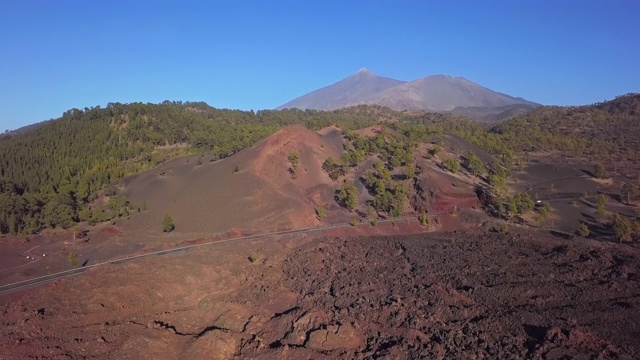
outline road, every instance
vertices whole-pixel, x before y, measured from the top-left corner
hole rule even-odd
[[[243,241],[268,237],[307,233],[324,231],[337,228],[352,227],[353,225],[349,223],[337,224],[317,227],[287,230],[225,239],[190,245],[182,246],[174,248],[146,253],[127,256],[95,264],[51,274],[0,286],[0,295],[43,284],[60,279],[80,274],[92,268],[100,267],[112,264],[119,264],[138,259],[156,255],[164,255],[188,251],[193,248],[231,242]],[[396,218],[378,221],[381,223],[408,220],[413,220],[417,221],[417,216],[406,216]],[[426,215],[432,218],[442,215],[444,213],[432,213]]]

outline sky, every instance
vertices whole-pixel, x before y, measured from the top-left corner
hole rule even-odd
[[[408,81],[435,74],[461,76],[496,91],[548,105],[580,105],[603,101],[631,92],[640,92],[640,1],[634,0],[474,0],[464,1],[354,0],[236,1],[98,0],[0,0],[0,131],[59,117],[68,109],[103,106],[110,102],[161,102],[165,100],[204,101],[213,107],[249,110],[271,109],[313,90],[329,85],[364,68],[382,76]]]

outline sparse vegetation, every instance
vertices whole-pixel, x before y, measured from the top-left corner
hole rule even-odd
[[[316,213],[319,220],[323,220],[326,216],[325,210],[323,206],[321,205],[316,209]]]
[[[352,226],[355,227],[359,224],[359,222],[357,218],[355,217],[354,217],[351,223]]]

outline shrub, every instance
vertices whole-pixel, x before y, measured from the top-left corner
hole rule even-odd
[[[357,192],[356,187],[348,183],[344,183],[337,196],[338,201],[341,205],[345,207],[351,211],[357,206],[358,202],[357,196]]]
[[[423,226],[427,226],[428,224],[426,213],[423,211],[420,216],[419,220],[421,225]]]
[[[71,264],[71,266],[76,267],[77,267],[78,263],[78,257],[76,253],[75,252],[71,252],[70,254],[69,252],[69,260]]]
[[[594,176],[597,178],[603,179],[606,177],[606,173],[605,168],[602,164],[596,164],[594,167]]]
[[[626,217],[622,216],[616,214],[613,219],[613,227],[616,239],[620,241],[620,242],[625,241],[630,241],[632,237],[633,228],[631,222]]]
[[[172,231],[176,228],[175,227],[172,217],[168,214],[166,214],[163,219],[162,224],[162,228],[163,232],[167,232],[167,233]]]
[[[455,159],[451,157],[449,157],[444,160],[443,165],[444,168],[453,173],[457,173],[459,171],[460,167],[460,166],[459,162]]]
[[[604,217],[606,209],[607,197],[603,194],[599,194],[597,197],[597,215],[601,217]]]
[[[260,254],[259,253],[254,251],[254,252],[251,253],[248,258],[252,263],[255,263],[260,258]]]
[[[577,228],[576,233],[580,236],[584,238],[586,238],[590,235],[590,231],[587,225],[583,223],[581,223]]]

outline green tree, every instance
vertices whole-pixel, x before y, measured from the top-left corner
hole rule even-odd
[[[626,204],[629,204],[632,197],[634,196],[637,189],[636,188],[633,183],[624,183],[621,190],[621,196],[623,200]]]
[[[288,159],[290,163],[289,171],[293,180],[297,179],[297,171],[299,158],[298,160],[298,154],[294,151],[292,151],[288,156],[287,160]]]
[[[588,227],[585,223],[580,223],[580,224],[577,228],[576,233],[580,236],[584,238],[586,238],[590,235],[590,231]]]
[[[443,167],[449,171],[453,173],[457,173],[458,172],[460,168],[460,164],[459,163],[456,159],[451,157],[447,157],[444,161],[443,163]]]
[[[606,172],[605,167],[601,164],[599,163],[594,166],[594,176],[597,178],[604,179],[606,176]]]
[[[469,150],[466,154],[466,165],[472,174],[476,176],[480,176],[486,172],[486,168],[483,161],[474,153]]]
[[[596,203],[596,212],[598,216],[603,217],[605,216],[607,199],[605,195],[601,193],[597,196]]]
[[[405,168],[405,174],[406,178],[410,179],[414,177],[415,175],[415,165],[411,164],[407,164]]]
[[[77,267],[78,265],[78,257],[76,253],[75,252],[71,252],[70,254],[69,252],[69,260],[72,267]]]
[[[613,218],[613,226],[614,232],[616,239],[620,241],[620,242],[625,241],[630,241],[632,237],[633,229],[632,225],[628,218],[617,214]]]
[[[318,219],[321,220],[323,220],[324,219],[326,215],[325,210],[323,206],[324,205],[320,205],[317,209],[316,211]]]
[[[175,226],[172,217],[168,214],[166,214],[163,219],[162,224],[162,228],[163,232],[170,232],[174,230],[175,228]]]
[[[426,226],[428,225],[427,216],[425,212],[423,211],[420,216],[419,219],[420,223],[422,226]]]
[[[235,165],[233,172],[234,173],[238,173],[240,170],[239,166],[237,165]]]
[[[341,188],[337,196],[338,197],[338,201],[341,205],[345,207],[351,211],[356,208],[358,204],[357,191],[354,185],[346,183],[344,183]]]

